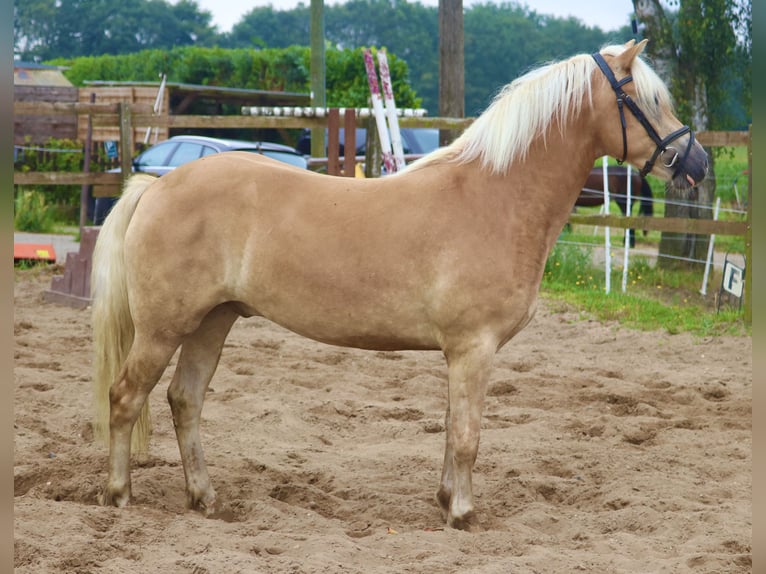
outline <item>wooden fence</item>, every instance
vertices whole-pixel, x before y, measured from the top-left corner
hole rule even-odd
[[[38,144],[52,137],[59,139],[77,139],[77,116],[73,114],[53,114],[37,113],[24,118],[19,115],[14,114],[14,145]],[[36,86],[14,85],[14,100],[19,103],[23,103],[28,107],[37,107],[34,105],[49,102],[73,104],[78,100],[78,91],[77,87],[55,86]]]
[[[17,100],[14,104],[14,116],[27,115],[88,117],[94,128],[115,127],[119,129],[119,150],[135,150],[133,134],[135,126],[149,126],[163,128],[215,128],[219,129],[262,128],[292,129],[301,128],[326,128],[327,118],[241,115],[237,116],[154,115],[150,104],[108,103],[25,102]],[[572,214],[569,223],[684,233],[745,236],[745,259],[749,269],[745,275],[744,309],[746,323],[751,324],[752,257],[752,132],[730,132],[701,132],[696,134],[698,141],[707,147],[729,147],[744,146],[748,148],[748,163],[747,216],[744,222],[678,218],[625,217],[612,215],[594,215]],[[121,173],[14,172],[14,185],[58,185],[63,184],[109,186],[120,186],[123,177],[131,173],[132,154],[120,153]],[[463,131],[474,118],[402,117],[399,122],[401,128],[433,128]],[[368,127],[368,120],[359,118],[355,121],[358,127]]]

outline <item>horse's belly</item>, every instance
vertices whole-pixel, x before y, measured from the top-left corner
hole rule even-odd
[[[322,342],[335,345],[380,350],[414,350],[439,349],[439,344],[436,329],[424,311],[423,302],[406,290],[396,294],[389,291],[384,293],[372,291],[361,285],[315,282],[307,283],[287,282],[272,282],[267,284],[255,280],[248,286],[249,295],[244,296],[247,314],[257,314],[303,336]]]

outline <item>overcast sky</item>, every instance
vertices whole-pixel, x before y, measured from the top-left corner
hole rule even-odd
[[[632,0],[536,0],[525,2],[517,2],[527,6],[539,14],[546,14],[562,17],[573,16],[589,26],[597,26],[606,31],[614,30],[630,23],[633,10]],[[213,24],[217,26],[220,32],[227,32],[248,12],[256,7],[271,5],[277,9],[289,9],[295,7],[301,0],[197,0],[199,6],[213,15]],[[419,0],[424,5],[438,6],[438,0]],[[462,0],[465,8],[473,3],[487,0]],[[341,3],[344,0],[325,0],[326,5]],[[304,5],[310,5],[310,0],[303,0]]]

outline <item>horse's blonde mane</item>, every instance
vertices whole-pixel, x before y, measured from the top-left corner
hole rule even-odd
[[[581,54],[560,62],[550,63],[529,72],[502,88],[490,105],[453,143],[432,153],[413,163],[407,171],[446,161],[468,162],[479,159],[484,167],[496,173],[505,173],[513,162],[524,159],[534,138],[545,134],[555,121],[562,132],[569,118],[579,113],[584,105],[592,106],[592,82],[597,65],[590,54]],[[657,118],[663,107],[672,108],[670,94],[656,73],[638,56],[633,62],[631,72],[636,86],[637,102],[649,119]],[[604,55],[617,56],[625,50],[623,44],[603,47],[600,52]]]

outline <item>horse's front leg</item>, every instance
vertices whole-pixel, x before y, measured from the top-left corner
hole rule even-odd
[[[474,507],[472,487],[472,471],[478,451],[483,405],[493,357],[497,347],[490,341],[480,341],[467,348],[446,351],[449,373],[448,405],[446,419],[446,447],[441,482],[436,497],[450,527],[466,530],[478,530],[479,526]]]

